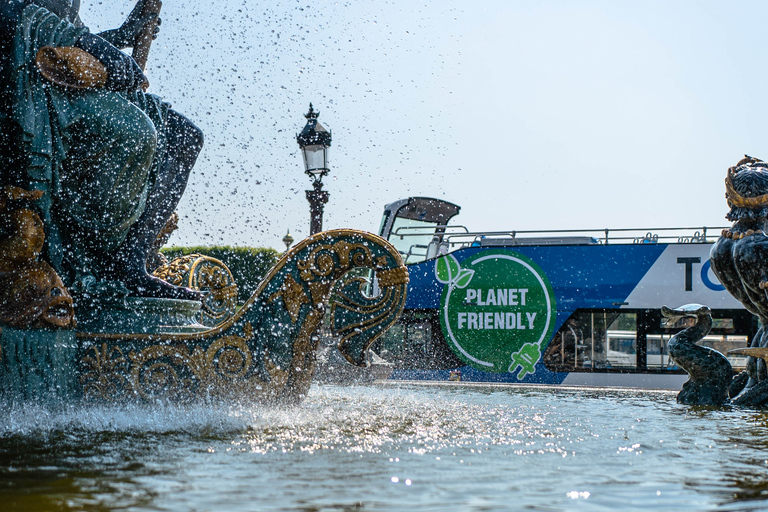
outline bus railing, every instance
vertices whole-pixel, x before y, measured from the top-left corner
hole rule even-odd
[[[631,228],[572,229],[556,230],[519,230],[497,231],[471,231],[461,224],[435,227],[413,226],[400,226],[390,236],[396,236],[400,238],[411,237],[437,236],[452,249],[470,245],[501,245],[505,243],[512,245],[528,245],[546,244],[547,240],[560,239],[560,244],[576,243],[581,244],[604,244],[678,243],[713,243],[726,226],[716,227]]]

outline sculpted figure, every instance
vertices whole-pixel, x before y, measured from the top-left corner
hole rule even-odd
[[[39,200],[42,195],[41,191],[30,192],[11,186],[0,189],[0,323],[19,328],[68,328],[74,326],[74,312],[72,299],[58,275],[48,264],[37,259],[43,249],[44,239],[44,230],[42,221],[36,213],[25,207],[31,201]]]
[[[146,273],[146,260],[155,239],[178,204],[203,142],[203,135],[195,125],[157,97],[143,92],[148,82],[141,69],[131,57],[119,49],[132,45],[146,25],[155,21],[156,15],[141,16],[145,1],[141,0],[121,28],[97,34],[91,33],[79,19],[79,0],[0,0],[0,185],[13,185],[43,193],[37,206],[46,230],[45,258],[59,273],[67,286],[77,293],[97,296],[105,291],[118,289],[130,295],[200,300],[199,292],[176,287]],[[55,73],[43,76],[36,60],[46,56],[55,60],[61,50],[87,53],[106,75],[92,80],[58,81]],[[54,68],[70,79],[74,73]],[[89,78],[92,66],[79,76]],[[86,62],[78,56],[74,64]]]
[[[161,248],[167,243],[171,235],[178,227],[179,215],[175,212],[174,212],[164,226],[153,243],[147,259],[146,266],[148,272],[152,273],[160,266],[168,264],[169,260],[160,252]]]
[[[728,170],[726,182],[726,197],[730,210],[726,218],[734,223],[732,227],[723,231],[722,235],[711,250],[710,259],[712,270],[729,293],[742,303],[745,308],[757,316],[760,322],[760,327],[752,342],[751,347],[765,349],[768,345],[768,297],[766,293],[768,286],[768,217],[768,164],[755,158],[746,157]],[[768,403],[768,374],[765,360],[749,355],[746,372],[746,387],[733,402],[738,405],[760,405]]]
[[[696,323],[672,336],[668,344],[669,355],[679,366],[688,372],[689,378],[677,396],[678,403],[697,405],[723,405],[729,401],[729,393],[733,384],[733,372],[731,364],[725,356],[714,349],[696,344],[710,332],[712,325],[711,309],[699,304],[689,304],[678,308],[662,307],[662,315],[669,319],[694,318]]]

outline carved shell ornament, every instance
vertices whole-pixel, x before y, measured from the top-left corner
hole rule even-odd
[[[95,57],[77,47],[59,47],[43,46],[36,55],[36,64],[42,75],[48,80],[60,86],[78,89],[101,88],[106,84],[108,76],[106,67]]]

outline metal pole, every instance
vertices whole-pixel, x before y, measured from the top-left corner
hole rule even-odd
[[[306,196],[310,206],[310,236],[322,231],[322,220],[324,208],[324,204],[328,202],[329,194],[328,192],[322,190],[322,183],[318,180],[313,183],[314,190],[306,190]]]

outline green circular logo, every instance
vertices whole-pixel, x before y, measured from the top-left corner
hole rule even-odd
[[[437,260],[435,270],[438,281],[445,283],[441,298],[442,309],[440,319],[443,331],[449,345],[456,355],[468,365],[487,372],[515,372],[519,367],[518,380],[535,371],[534,367],[541,355],[541,348],[549,339],[553,333],[556,308],[553,290],[545,274],[531,259],[512,251],[499,250],[482,252],[459,263],[453,255],[447,255]]]

